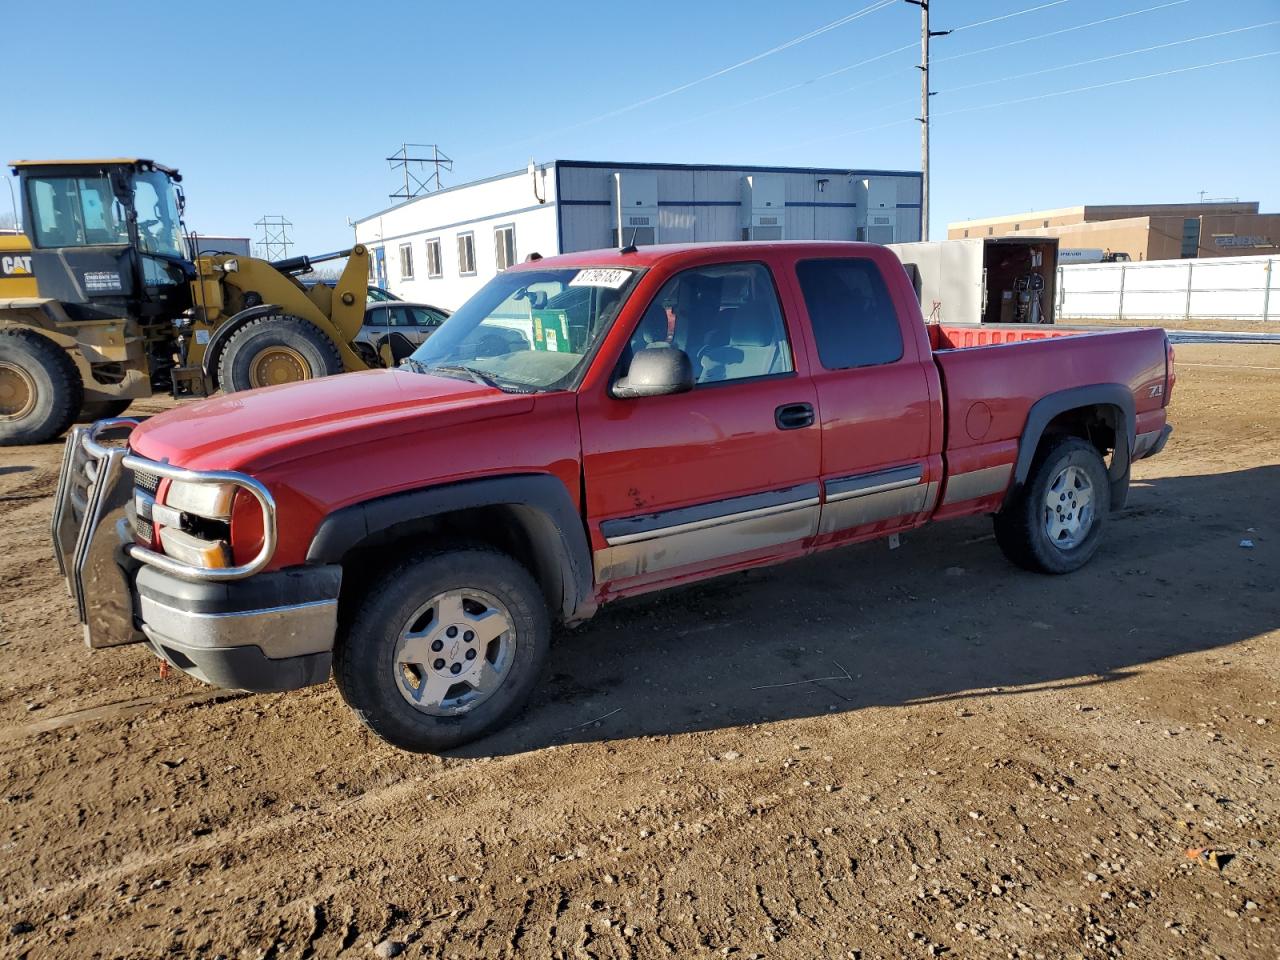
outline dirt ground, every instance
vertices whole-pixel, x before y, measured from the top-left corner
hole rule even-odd
[[[537,957],[1276,957],[1280,947],[1280,346],[1183,346],[1171,417],[1177,431],[1164,454],[1135,468],[1132,495],[1090,567],[1056,579],[1018,572],[1002,560],[983,518],[927,528],[892,551],[882,542],[616,606],[558,640],[541,690],[517,727],[450,758],[404,755],[365,735],[331,685],[278,696],[216,692],[178,674],[160,680],[156,661],[138,647],[88,653],[46,544],[59,447],[0,450],[0,793],[0,957],[366,957],[374,954],[458,958]],[[1221,850],[1218,866],[1185,856],[1193,846]]]

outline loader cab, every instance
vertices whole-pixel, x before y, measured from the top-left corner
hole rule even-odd
[[[189,280],[193,274],[182,226],[183,201],[178,171],[145,159],[118,158],[75,161],[21,161],[10,164],[19,181],[25,233],[31,247],[31,266],[42,297],[60,300],[72,319],[92,320],[127,316],[145,324],[170,321],[189,305]]]

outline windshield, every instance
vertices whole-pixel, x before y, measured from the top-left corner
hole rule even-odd
[[[472,377],[509,390],[552,390],[572,385],[594,345],[599,342],[626,299],[639,271],[613,268],[566,268],[507,272],[493,278],[442,325],[406,362],[411,369]]]
[[[140,246],[144,252],[179,258],[186,258],[175,189],[172,183],[166,175],[158,171],[138,173],[135,179],[135,208],[137,212]]]

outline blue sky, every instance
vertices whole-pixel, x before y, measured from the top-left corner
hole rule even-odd
[[[803,3],[648,0],[647,4],[444,2],[175,4],[62,0],[57,5],[13,3],[6,17],[6,72],[25,81],[7,85],[0,125],[0,159],[132,154],[152,157],[184,172],[189,226],[204,233],[247,235],[262,213],[283,214],[294,222],[295,252],[320,252],[350,243],[347,221],[385,207],[397,181],[385,160],[403,141],[437,143],[456,161],[447,185],[558,158],[634,161],[749,163],[919,169],[918,9],[900,1],[712,79],[702,79],[872,5],[874,0],[809,0]],[[1280,19],[1280,0],[932,0],[933,28],[959,27],[1042,7],[934,41],[932,228],[937,239],[951,220],[1081,203],[1192,201],[1199,194],[1260,200],[1264,210],[1280,211],[1280,125],[1274,121],[1280,76],[1280,52],[1280,24],[1179,43]],[[1070,28],[1133,11],[1150,11],[1082,29]],[[1183,72],[1168,72],[1226,60],[1237,62]]]

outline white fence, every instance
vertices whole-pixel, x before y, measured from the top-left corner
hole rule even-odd
[[[1144,320],[1226,319],[1246,321],[1280,320],[1280,258],[1259,256],[1059,266],[1057,317],[1060,321],[1106,318]]]

